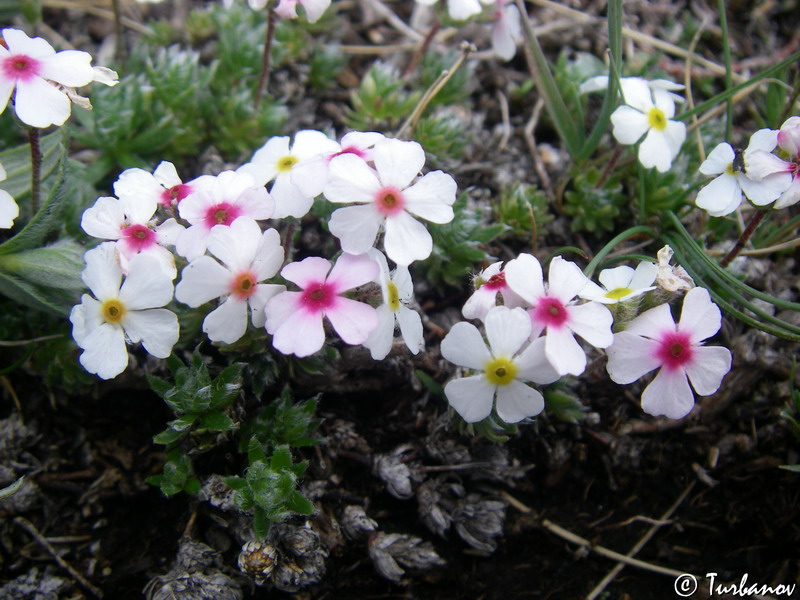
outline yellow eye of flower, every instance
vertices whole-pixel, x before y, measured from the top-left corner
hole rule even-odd
[[[103,302],[101,308],[102,316],[105,321],[109,323],[116,324],[120,323],[126,312],[126,308],[119,299],[110,299]]]
[[[279,172],[289,172],[292,168],[298,161],[297,157],[290,155],[288,155],[281,158],[277,161],[276,167]]]
[[[518,371],[517,367],[512,360],[506,357],[499,357],[490,361],[486,364],[484,372],[487,378],[491,384],[500,386],[509,384],[514,380]]]
[[[648,120],[650,127],[656,130],[661,131],[665,130],[667,126],[667,119],[663,111],[653,106],[650,110],[648,114]]]
[[[393,282],[389,281],[387,284],[387,303],[390,309],[394,312],[398,311],[400,307],[400,303],[399,294],[398,290],[396,286]]]
[[[634,291],[629,288],[616,288],[609,291],[604,295],[608,298],[614,300],[619,300],[625,296],[632,293]]]

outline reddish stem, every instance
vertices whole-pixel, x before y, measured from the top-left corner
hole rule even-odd
[[[741,251],[752,235],[757,227],[766,215],[768,211],[762,210],[757,210],[749,222],[734,246],[720,263],[720,267],[726,268]]]

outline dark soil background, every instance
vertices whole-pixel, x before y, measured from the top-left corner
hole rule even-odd
[[[414,358],[399,346],[384,364],[373,363],[364,349],[340,348],[343,356],[322,374],[295,382],[297,400],[319,393],[322,445],[297,453],[311,462],[302,487],[320,510],[312,519],[291,521],[273,537],[298,529],[311,530],[320,541],[302,551],[320,556],[326,574],[294,594],[296,598],[543,599],[583,599],[617,563],[555,533],[556,525],[594,544],[626,555],[654,526],[657,530],[636,556],[650,567],[626,566],[605,588],[603,598],[674,598],[674,575],[657,573],[655,566],[698,575],[716,572],[721,582],[738,582],[744,574],[758,584],[791,584],[800,581],[800,476],[778,467],[797,463],[800,445],[779,413],[786,407],[794,345],[749,330],[728,318],[716,342],[733,348],[734,366],[717,395],[700,400],[691,416],[676,422],[644,416],[639,406],[640,384],[623,388],[608,381],[601,358],[568,386],[588,410],[578,425],[543,416],[502,445],[474,438],[451,424],[446,402],[426,389],[413,373],[417,368],[443,384],[453,371],[437,352],[442,333],[460,318],[459,310],[470,291],[466,278],[462,290],[434,291],[420,282],[416,297],[427,313],[427,356]],[[0,473],[3,486],[26,473],[26,484],[16,496],[0,503],[0,597],[17,599],[142,598],[145,593],[157,598],[290,598],[268,583],[259,587],[236,567],[244,529],[241,515],[183,494],[167,499],[144,479],[160,471],[164,456],[151,439],[174,416],[144,384],[143,369],[156,367],[136,353],[137,367],[77,398],[50,391],[33,369],[0,378]],[[444,166],[476,202],[492,197],[503,183],[516,180],[557,187],[563,164],[530,153],[523,131],[536,101],[535,91],[511,106],[506,124],[497,97],[529,77],[521,54],[508,64],[477,60],[471,114],[465,118],[471,139],[463,163]],[[762,68],[796,49],[800,36],[797,1],[778,3],[729,2],[733,49],[738,72]],[[704,2],[626,2],[626,25],[657,37],[670,37],[664,25],[709,16],[709,37],[697,52],[720,61],[715,13]],[[540,6],[530,6],[537,25],[555,24],[541,41],[553,59],[564,47],[603,54],[606,44],[603,26],[579,24]],[[786,298],[797,298],[797,255],[747,260],[741,266],[749,284]],[[340,2],[338,11],[352,15],[343,40],[404,41],[366,3]],[[301,98],[286,128],[343,126],[330,106],[346,102],[348,90],[343,84],[323,98]],[[45,10],[45,25],[68,36],[88,31],[96,44],[114,31],[110,22],[77,8]],[[419,565],[390,581],[378,550],[391,534],[403,535]],[[572,239],[566,217],[559,213],[537,240],[541,251],[569,244],[594,248],[596,239]],[[238,456],[221,448],[194,463],[200,477],[242,472]],[[209,553],[199,567],[173,566],[180,544],[187,539],[207,545]],[[197,585],[194,592],[163,592],[176,573],[197,580],[234,581],[232,588]],[[274,92],[294,90],[303,77],[301,66],[273,72]],[[526,248],[521,240],[507,240],[488,247],[489,253],[505,261]],[[171,13],[170,3],[155,8],[127,7],[133,19]],[[374,58],[353,56],[347,69],[356,82]],[[682,80],[683,60],[663,56],[659,66]],[[575,1],[568,5],[587,14],[603,14],[602,3]],[[547,123],[536,129],[536,142],[558,143]],[[359,508],[374,524],[352,528],[352,507]],[[484,30],[473,26],[455,37],[473,37],[487,48]],[[409,18],[411,2],[389,4],[402,18]],[[14,350],[2,349],[5,365],[13,362]],[[405,66],[410,54],[391,58]],[[241,410],[260,401],[250,397]]]

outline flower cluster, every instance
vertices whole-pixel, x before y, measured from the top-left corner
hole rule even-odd
[[[681,318],[676,327],[667,304],[661,304],[637,314],[647,303],[663,268],[669,269],[669,247],[658,254],[667,262],[665,267],[644,260],[635,269],[624,265],[602,271],[598,278],[603,287],[589,280],[575,264],[557,256],[551,261],[547,283],[538,259],[525,253],[505,264],[491,264],[475,278],[476,290],[463,307],[464,317],[482,321],[488,341],[488,348],[477,326],[464,322],[456,324],[441,343],[443,358],[479,373],[449,382],[444,389],[449,403],[467,423],[476,423],[493,416],[505,423],[515,423],[540,413],[544,407],[543,395],[528,383],[549,384],[566,375],[580,375],[586,368],[586,354],[574,336],[608,353],[608,373],[616,383],[630,383],[657,368],[662,369],[642,395],[642,407],[648,414],[680,418],[689,413],[695,401],[689,382],[699,395],[713,394],[730,368],[730,351],[721,347],[705,347],[700,343],[720,330],[720,313],[704,288],[693,288],[687,293]],[[624,306],[627,310],[610,311],[606,305]]]
[[[700,172],[704,175],[716,175],[714,179],[699,191],[695,201],[697,206],[705,210],[712,216],[724,216],[736,210],[745,196],[755,206],[761,207],[773,204],[773,208],[778,209],[793,205],[800,201],[800,155],[800,117],[794,116],[785,121],[779,130],[761,129],[752,134],[746,150],[737,150],[727,143],[719,143],[700,166]],[[772,154],[778,148],[781,156]]]
[[[214,301],[216,305],[205,317],[202,328],[211,341],[232,345],[246,334],[248,322],[272,335],[272,344],[279,352],[304,357],[319,351],[326,341],[324,318],[345,344],[364,345],[377,360],[390,353],[396,326],[410,352],[417,354],[423,346],[422,319],[413,309],[413,285],[407,266],[430,256],[433,240],[421,220],[444,224],[452,220],[457,185],[451,176],[436,170],[420,176],[426,157],[419,144],[387,138],[375,132],[350,132],[338,142],[317,131],[302,130],[293,137],[270,138],[240,169],[199,177],[184,184],[172,164],[164,161],[152,173],[136,168],[123,172],[113,186],[116,196],[101,197],[84,213],[81,224],[86,233],[107,242],[101,245],[105,267],[99,270],[90,250],[84,280],[98,300],[87,297],[72,311],[73,335],[85,352],[80,361],[90,371],[104,378],[115,377],[128,365],[124,343],[142,340],[145,350],[159,357],[168,355],[177,338],[150,334],[146,324],[129,325],[134,310],[165,306],[173,297],[172,282],[183,264],[173,298],[192,309]],[[277,227],[280,219],[304,217],[320,192],[333,204],[354,204],[334,211],[328,225],[344,249],[333,265],[327,258],[313,256],[284,265],[285,251]],[[147,265],[151,276],[171,283],[158,287],[157,304],[136,285],[118,285],[122,274],[137,283],[142,265]],[[93,340],[110,338],[113,332],[117,351],[106,356]],[[373,303],[351,298],[353,290],[375,288]],[[385,255],[373,246],[382,239],[387,257],[398,265],[392,273]],[[96,307],[109,299],[115,299],[114,310]],[[153,335],[163,343],[153,345]],[[117,284],[102,281],[110,276]]]

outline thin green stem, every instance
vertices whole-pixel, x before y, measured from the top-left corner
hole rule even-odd
[[[589,263],[584,270],[584,274],[589,278],[593,274],[597,267],[616,246],[627,239],[637,235],[643,235],[655,238],[656,234],[654,230],[646,226],[634,226],[622,232],[610,240],[595,256]]]
[[[731,56],[727,21],[725,0],[717,0],[722,38],[723,56],[725,71],[725,87],[727,91],[733,87],[732,80]],[[731,141],[732,137],[733,111],[733,99],[729,97],[726,101],[726,140]]]
[[[40,144],[40,129],[33,127],[28,129],[28,134],[31,152],[31,203],[33,215],[38,212],[40,203],[40,188],[42,161],[42,154]]]

